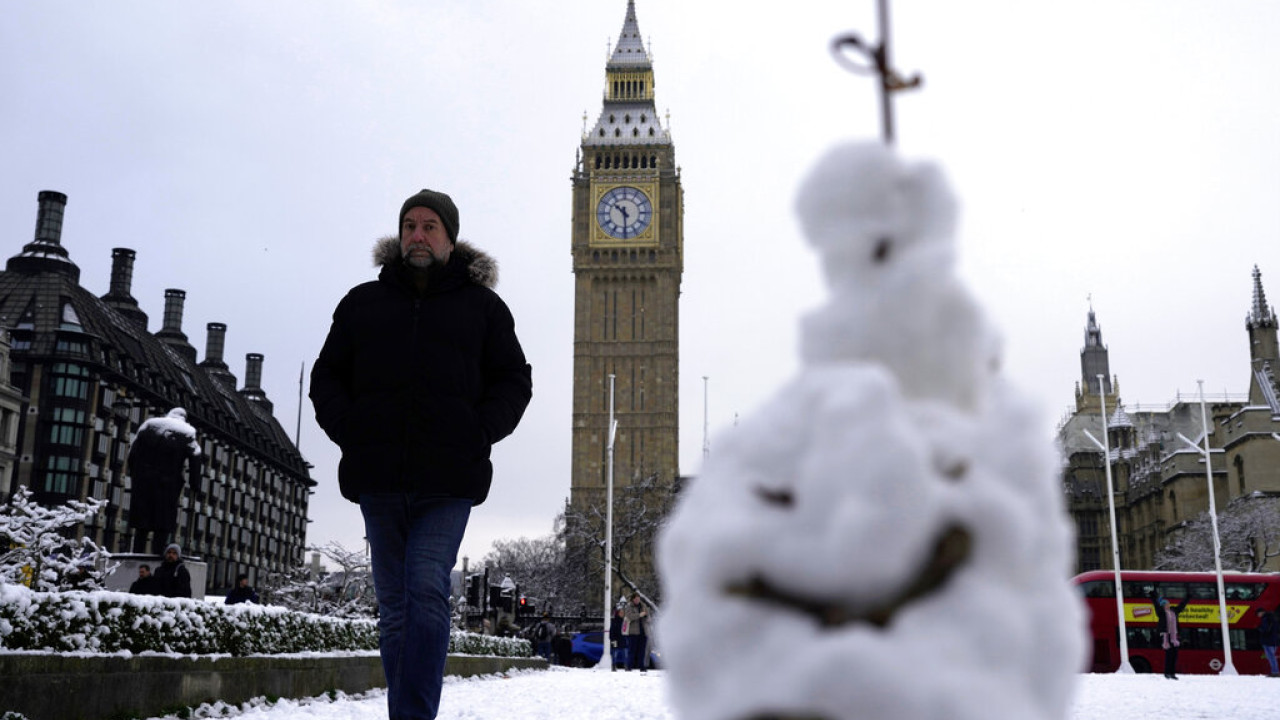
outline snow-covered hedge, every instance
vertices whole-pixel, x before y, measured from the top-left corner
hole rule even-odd
[[[341,619],[252,604],[224,605],[185,599],[173,599],[106,591],[34,592],[23,586],[0,583],[0,649],[98,653],[153,652],[197,655],[233,655],[378,650],[378,635],[376,621]],[[532,656],[531,644],[526,640],[499,638],[454,632],[449,652],[522,657]]]

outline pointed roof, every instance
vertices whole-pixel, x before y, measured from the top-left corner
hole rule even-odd
[[[1261,281],[1261,272],[1256,264],[1252,272],[1254,286],[1253,291],[1253,297],[1250,312],[1247,318],[1247,327],[1252,328],[1265,326],[1276,327],[1276,320],[1274,309],[1267,304],[1263,287]]]
[[[1091,304],[1087,316],[1087,323],[1085,333],[1085,348],[1096,347],[1106,349],[1102,341],[1102,335],[1100,327],[1097,322],[1095,312]]]
[[[1125,427],[1134,427],[1133,423],[1123,407],[1118,405],[1115,409],[1111,417],[1108,422],[1108,427],[1112,428]]]
[[[634,0],[628,0],[622,31],[606,66],[606,88],[602,110],[594,126],[584,134],[584,146],[641,146],[668,145],[672,142],[669,129],[663,125],[655,107],[653,71],[651,59],[643,44],[636,17]]]
[[[616,45],[608,64],[609,69],[625,66],[651,68],[651,59],[645,49],[640,34],[636,17],[634,0],[629,0],[623,26]]]

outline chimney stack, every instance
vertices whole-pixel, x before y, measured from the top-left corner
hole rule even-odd
[[[202,365],[219,365],[226,367],[223,357],[225,341],[225,336],[227,327],[224,323],[210,322],[207,326],[206,358]]]
[[[236,377],[229,372],[229,368],[224,359],[225,338],[227,327],[224,323],[210,322],[207,326],[206,357],[200,366],[206,369],[214,379],[232,391],[236,390]]]
[[[262,368],[264,357],[261,353],[248,353],[246,356],[246,373],[245,392],[261,392],[261,388]]]
[[[26,273],[55,272],[68,275],[78,282],[80,269],[70,260],[67,251],[60,243],[67,196],[60,192],[45,190],[38,193],[38,210],[35,237],[33,241],[24,246],[21,253],[10,258],[7,264],[7,270]]]
[[[165,306],[161,331],[156,333],[156,338],[169,345],[194,364],[197,358],[195,347],[191,346],[181,328],[186,292],[179,289],[165,289]]]
[[[263,405],[269,413],[273,411],[273,405],[267,398],[261,387],[262,371],[264,356],[259,353],[247,353],[246,358],[246,378],[244,388],[240,390],[240,394],[247,399]]]
[[[139,307],[136,300],[131,294],[131,286],[134,262],[136,255],[134,250],[126,248],[114,248],[112,252],[112,266],[109,292],[101,298],[106,304],[122,314],[140,330],[146,331],[148,316]]]
[[[67,196],[59,192],[46,190],[38,193],[38,212],[35,239],[35,243],[44,243],[60,247],[60,241]],[[63,248],[61,254],[65,256],[67,252]]]
[[[114,248],[112,252],[112,266],[109,290],[109,296],[132,300],[131,287],[133,268],[136,255],[135,251],[127,248]]]
[[[161,332],[176,335],[186,341],[186,337],[181,330],[185,301],[185,291],[178,289],[165,289],[165,307]]]

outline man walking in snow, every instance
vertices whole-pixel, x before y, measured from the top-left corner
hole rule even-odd
[[[187,422],[185,409],[178,407],[172,409],[163,417],[153,417],[142,423],[129,449],[127,465],[131,480],[130,527],[134,530],[133,553],[145,553],[147,548],[147,536],[151,535],[151,553],[158,556],[168,544],[177,526],[177,514],[184,477],[194,491],[198,488],[200,468],[199,459],[201,453],[194,427]]]
[[[391,720],[431,720],[437,714],[450,633],[450,576],[472,507],[486,500],[492,479],[491,446],[515,430],[532,395],[531,369],[524,356],[509,308],[492,289],[498,280],[495,260],[467,242],[458,242],[459,212],[449,195],[425,189],[405,200],[398,219],[399,235],[383,238],[373,248],[379,278],[352,288],[335,309],[330,332],[313,367],[310,392],[319,425],[342,450],[338,479],[343,496],[360,505],[372,554],[372,567],[379,608],[380,653],[388,685],[388,704]]]

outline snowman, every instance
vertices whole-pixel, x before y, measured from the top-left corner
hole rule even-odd
[[[821,256],[830,299],[801,322],[801,371],[757,411],[717,440],[718,450],[688,487],[659,542],[659,561],[667,600],[657,633],[667,665],[671,703],[683,720],[846,719],[1044,720],[1064,717],[1084,652],[1082,611],[1069,585],[1071,537],[1057,484],[1056,457],[1040,416],[999,374],[999,336],[955,273],[954,226],[957,206],[938,167],[905,162],[891,149],[871,142],[834,147],[802,185],[796,207],[805,235]]]

